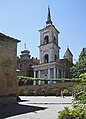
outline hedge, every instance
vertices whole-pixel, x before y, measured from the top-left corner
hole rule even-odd
[[[64,82],[80,82],[81,80],[81,78],[49,78],[51,79],[47,78],[36,78],[23,76],[19,76],[18,75],[17,80],[25,80],[23,81],[27,80],[31,80],[35,81],[33,80],[38,81],[38,80],[45,81],[51,81],[49,80],[53,81]]]

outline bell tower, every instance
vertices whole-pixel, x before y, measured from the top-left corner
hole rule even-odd
[[[40,34],[40,41],[39,50],[40,60],[40,64],[38,65],[32,66],[33,70],[34,68],[34,78],[47,78],[51,81],[47,82],[49,83],[53,82],[49,79],[56,78],[61,78],[70,77],[69,71],[70,65],[69,63],[73,62],[72,61],[72,55],[70,51],[69,52],[69,48],[67,51],[64,56],[64,59],[60,59],[59,57],[60,49],[58,42],[59,31],[56,28],[53,24],[52,20],[51,19],[50,7],[48,7],[48,13],[45,27],[39,30]],[[71,62],[69,62],[70,60]]]
[[[46,26],[42,29],[39,30],[40,34],[40,44],[39,48],[40,52],[39,50],[40,56],[40,64],[49,63],[54,62],[58,62],[59,58],[59,53],[60,47],[58,45],[58,38],[59,32],[55,27],[53,24],[52,19],[51,21],[50,7],[48,7],[48,13],[47,17]]]

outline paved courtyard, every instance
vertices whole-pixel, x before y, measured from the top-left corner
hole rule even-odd
[[[61,97],[45,96],[47,97],[39,96],[20,96],[20,97],[22,101],[18,103],[20,104],[18,105],[12,106],[5,108],[0,109],[0,119],[4,119],[2,118],[7,119],[57,119],[58,113],[58,111],[62,110],[62,108],[63,110],[65,106],[71,106],[72,104],[72,97],[67,97],[63,98]]]

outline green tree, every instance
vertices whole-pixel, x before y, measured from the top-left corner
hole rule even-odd
[[[73,91],[75,95],[75,100],[78,100],[80,104],[81,103],[86,104],[86,73],[80,75],[81,81],[77,86],[76,84],[74,88]]]
[[[85,73],[80,75],[81,81],[79,84],[74,87],[74,94],[77,94],[75,96],[75,100],[79,101],[78,102],[78,104],[74,104],[71,110],[69,107],[65,107],[64,110],[62,110],[60,111],[57,119],[86,119],[86,73]]]
[[[77,62],[70,68],[72,69],[70,69],[73,77],[79,77],[80,75],[81,74],[86,72],[86,48],[83,48],[79,56],[79,58]]]
[[[56,119],[86,119],[86,111],[85,106],[82,105],[78,106],[79,105],[76,106],[75,104],[71,110],[69,107],[65,107],[65,109],[59,112],[58,118]]]

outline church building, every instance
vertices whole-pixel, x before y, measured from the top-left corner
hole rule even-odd
[[[33,75],[33,70],[32,65],[38,65],[39,64],[39,60],[37,58],[31,57],[30,52],[26,47],[26,45],[25,43],[25,47],[23,51],[21,51],[21,53],[20,57],[17,57],[17,63],[18,75],[20,76],[24,76],[33,77],[34,73]]]
[[[50,9],[48,6],[48,14],[47,18],[46,25],[45,27],[39,30],[40,34],[40,44],[39,49],[40,57],[40,61],[39,65],[36,65],[32,66],[34,70],[34,78],[66,78],[70,77],[70,72],[69,70],[73,63],[73,56],[69,48],[68,47],[64,55],[64,57],[63,59],[60,59],[59,55],[60,51],[60,49],[58,41],[58,36],[60,32],[58,30],[53,24],[52,20],[51,19]]]

